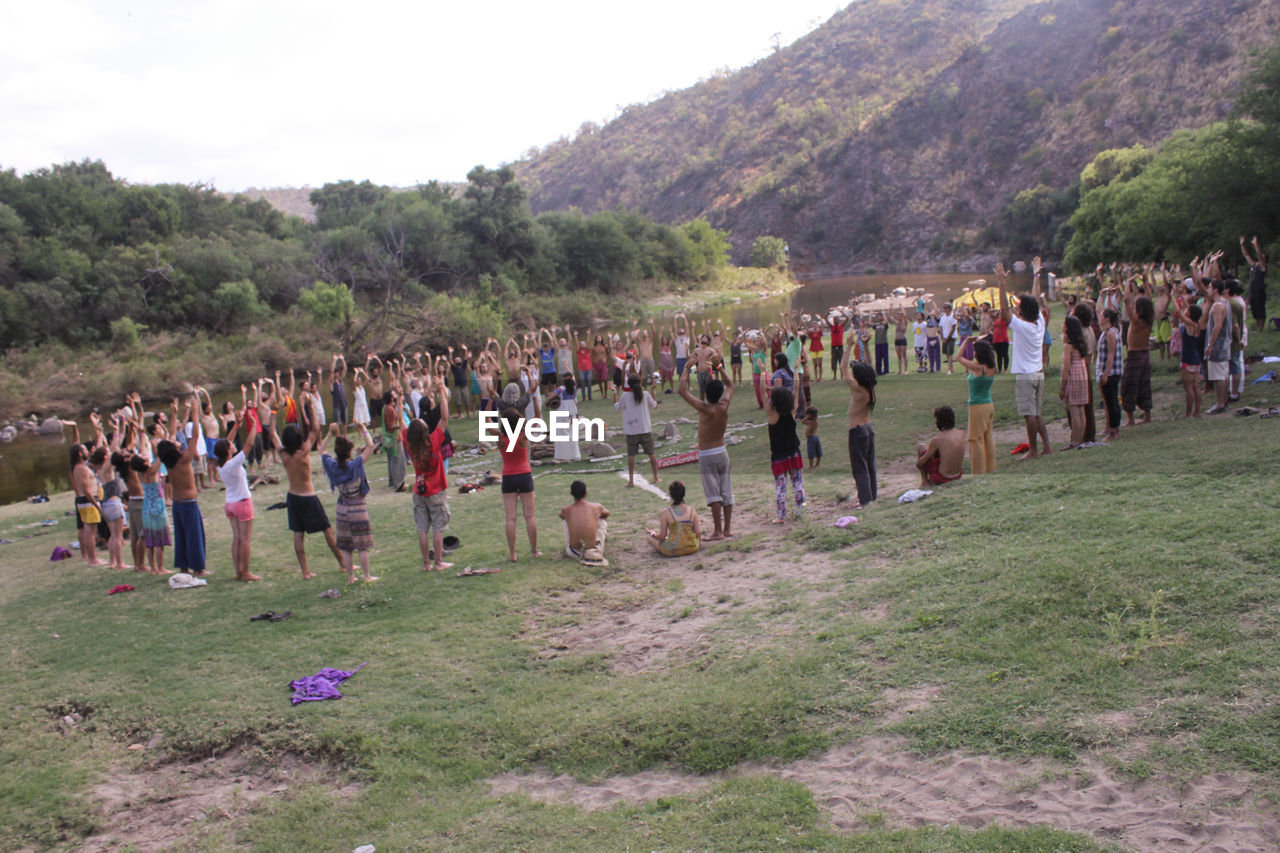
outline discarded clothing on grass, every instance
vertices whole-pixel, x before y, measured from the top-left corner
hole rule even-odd
[[[901,504],[914,502],[932,494],[931,490],[910,489],[899,496],[898,501]]]
[[[134,591],[135,588],[131,585],[127,584],[118,584],[110,589],[107,594],[112,595],[122,592]]]
[[[305,701],[314,701],[330,699],[341,699],[342,695],[337,688],[343,682],[369,663],[365,662],[349,672],[331,668],[324,668],[312,676],[292,681],[288,685],[295,691],[290,702],[295,705]]]
[[[1259,377],[1251,382],[1251,385],[1267,382],[1277,381],[1277,373],[1273,370]]]
[[[181,589],[206,586],[208,582],[205,578],[197,578],[190,574],[185,572],[179,572],[169,576],[168,580],[168,584],[171,589]]]
[[[829,526],[841,528],[845,528],[858,521],[857,517],[853,516],[841,516]]]
[[[58,561],[69,558],[73,555],[69,549],[59,546],[54,548],[51,554],[50,561]]]

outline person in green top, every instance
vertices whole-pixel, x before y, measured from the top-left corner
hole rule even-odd
[[[990,343],[971,335],[961,345],[956,359],[967,372],[969,415],[967,437],[972,473],[975,475],[994,472],[996,468],[993,429],[994,408],[991,396],[991,389],[996,373],[995,351]],[[973,359],[966,358],[963,354],[969,342],[973,342]]]
[[[764,405],[763,390],[763,379],[766,369],[767,350],[762,337],[758,340],[748,339],[750,363],[752,367],[753,383],[755,394],[758,404],[758,408],[763,409]]]

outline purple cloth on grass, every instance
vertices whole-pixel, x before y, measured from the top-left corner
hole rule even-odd
[[[301,702],[343,698],[337,686],[367,665],[366,661],[350,672],[326,667],[314,675],[290,682],[290,688],[295,690],[290,702],[295,705]]]

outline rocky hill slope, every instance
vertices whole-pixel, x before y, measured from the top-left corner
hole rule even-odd
[[[741,71],[717,77],[645,105],[632,106],[603,128],[585,128],[573,141],[561,140],[516,166],[537,210],[629,208],[672,223],[703,215],[729,232],[740,255],[760,233],[787,238],[796,267],[835,272],[885,264],[940,265],[1019,245],[1050,252],[1080,171],[1098,150],[1157,142],[1177,128],[1200,126],[1229,114],[1232,94],[1257,52],[1275,42],[1280,31],[1280,5],[1270,0],[1047,0],[860,0],[802,40]]]

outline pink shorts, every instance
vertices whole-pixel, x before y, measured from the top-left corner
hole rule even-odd
[[[245,499],[224,505],[226,515],[229,519],[244,522],[252,521],[254,518],[254,508],[252,499]]]

